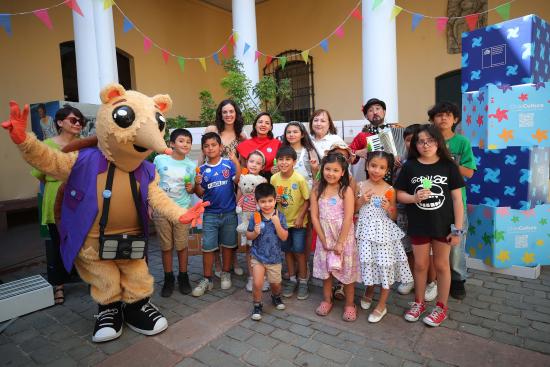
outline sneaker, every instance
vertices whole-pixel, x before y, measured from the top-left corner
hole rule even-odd
[[[250,275],[250,277],[248,277],[247,283],[245,289],[246,287],[246,291],[251,292],[252,292],[253,288],[253,279]]]
[[[285,286],[282,293],[283,297],[287,298],[292,297],[297,286],[297,282],[289,281]]]
[[[208,278],[203,278],[193,290],[192,292],[192,296],[196,297],[200,297],[201,296],[207,291],[212,290],[213,286],[213,282],[207,279]]]
[[[258,321],[262,319],[262,316],[263,306],[260,302],[259,304],[254,304],[253,313],[252,311],[251,319],[255,321]]]
[[[308,286],[307,280],[300,280],[298,285],[297,298],[299,300],[304,300],[308,298],[309,297]]]
[[[238,276],[240,276],[244,275],[244,270],[240,266],[236,265],[233,270],[234,274]]]
[[[270,284],[267,279],[264,279],[264,281],[262,289],[263,292],[269,291],[270,288]]]
[[[165,330],[168,325],[167,319],[161,314],[157,307],[150,302],[149,298],[144,299],[130,304],[126,304],[123,310],[124,320],[131,329],[139,333],[150,336],[155,335]]]
[[[283,310],[285,309],[285,305],[282,300],[280,295],[272,295],[271,297],[273,306],[278,310]]]
[[[221,289],[224,290],[230,289],[232,285],[231,278],[231,274],[227,272],[222,272],[221,275]]]
[[[423,322],[428,325],[433,327],[437,327],[438,326],[447,318],[447,314],[448,308],[438,301],[436,306],[429,315],[423,318]]]
[[[185,295],[189,294],[192,290],[188,275],[187,273],[180,273],[178,276],[178,287],[180,292]]]
[[[173,274],[174,273],[165,273],[164,281],[163,286],[161,290],[161,297],[169,297],[172,295],[174,288],[175,278]]]
[[[98,305],[98,314],[95,316],[96,320],[92,338],[92,341],[98,343],[112,340],[117,338],[121,335],[122,331],[123,318],[122,317],[122,302],[115,302],[107,305]]]
[[[411,306],[409,310],[405,313],[404,317],[406,321],[413,322],[418,321],[421,315],[425,312],[426,308],[425,303],[411,302]]]
[[[221,278],[222,271],[220,270],[216,270],[215,269],[214,274],[217,278]]]
[[[434,300],[437,296],[438,292],[437,284],[435,281],[428,284],[425,290],[425,302],[430,302]]]
[[[414,288],[414,282],[409,282],[411,283],[402,283],[398,286],[397,290],[399,294],[406,295],[410,293]]]
[[[452,280],[451,282],[450,293],[451,297],[460,300],[464,299],[466,296],[466,291],[464,285],[465,281],[463,280]]]

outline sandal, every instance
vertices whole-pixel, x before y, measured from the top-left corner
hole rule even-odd
[[[315,311],[317,315],[322,316],[326,316],[329,314],[333,307],[333,303],[322,301]]]
[[[64,294],[64,289],[63,285],[59,285],[54,287],[54,301],[55,305],[61,305],[63,304],[65,299]]]
[[[342,284],[337,284],[339,285],[335,286],[333,294],[333,297],[338,300],[344,300],[345,298],[344,285]]]
[[[342,317],[343,320],[348,322],[355,321],[357,317],[357,310],[355,305],[351,306],[344,306],[344,311]]]

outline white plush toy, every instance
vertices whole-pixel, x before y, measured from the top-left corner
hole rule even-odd
[[[242,194],[237,203],[236,211],[240,216],[241,223],[237,226],[237,232],[241,234],[242,237],[241,242],[242,245],[246,244],[246,233],[248,226],[250,216],[257,210],[255,197],[254,194],[255,189],[259,184],[267,182],[265,178],[259,175],[247,174],[241,174],[238,186]]]

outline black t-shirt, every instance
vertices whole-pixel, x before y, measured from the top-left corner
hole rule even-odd
[[[408,235],[415,236],[446,237],[450,232],[450,225],[454,223],[453,201],[451,195],[451,191],[466,186],[457,166],[454,163],[441,159],[437,162],[432,164],[424,164],[414,159],[406,161],[394,185],[395,189],[404,191],[412,195],[423,188],[422,183],[424,179],[428,179],[432,181],[432,186],[430,190],[432,193],[429,198],[417,204],[407,204],[406,209],[408,220]]]

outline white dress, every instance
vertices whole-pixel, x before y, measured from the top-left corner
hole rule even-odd
[[[414,281],[407,261],[407,257],[402,245],[401,240],[406,234],[388,217],[386,211],[379,205],[383,197],[372,195],[370,202],[361,207],[359,213],[359,217],[356,228],[356,237],[359,254],[362,280],[365,285],[375,285],[380,284],[384,288],[389,289],[394,282],[408,283]]]

